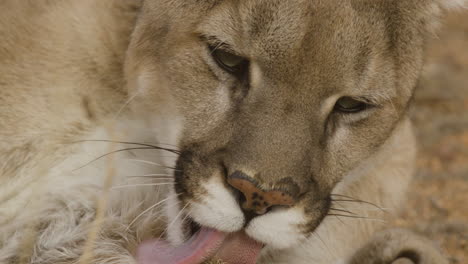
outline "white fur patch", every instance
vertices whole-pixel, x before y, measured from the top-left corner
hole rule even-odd
[[[231,100],[230,96],[229,87],[225,85],[221,84],[218,87],[216,93],[217,91],[216,110],[220,113],[226,113],[231,107]]]
[[[300,229],[300,225],[306,223],[302,210],[294,208],[292,209],[282,209],[270,212],[262,216],[253,219],[246,228],[246,233],[253,238],[265,244],[270,247],[277,249],[284,249],[289,248],[306,239],[306,238],[302,233]]]
[[[195,221],[204,226],[216,229],[225,232],[235,232],[240,230],[243,228],[245,220],[244,215],[239,205],[234,196],[220,181],[220,177],[213,177],[207,182],[203,186],[207,193],[203,197],[201,202],[192,202],[190,208],[190,215]]]
[[[182,209],[180,205],[180,201],[177,199],[177,195],[175,194],[174,190],[171,190],[168,199],[165,204],[164,211],[169,220],[167,238],[172,245],[176,246],[180,245],[185,242],[185,236],[183,232],[184,228],[183,226],[184,224],[183,218],[180,214]]]
[[[335,105],[337,101],[342,95],[340,94],[336,94],[324,100],[321,106],[320,110],[321,116],[325,117],[327,116],[332,112]]]
[[[260,67],[257,63],[253,62],[251,64],[251,86],[254,90],[255,89],[261,86],[263,75],[262,77],[262,72]]]
[[[339,125],[336,131],[332,137],[332,141],[331,145],[336,146],[341,146],[349,139],[350,129],[345,125]]]

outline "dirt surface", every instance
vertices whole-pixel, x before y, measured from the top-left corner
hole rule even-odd
[[[396,225],[407,227],[424,234],[434,240],[445,251],[453,264],[468,264],[468,258],[468,12],[464,11],[449,16],[439,32],[437,38],[433,39],[428,50],[428,57],[424,74],[416,94],[412,115],[417,131],[417,135],[420,145],[420,151],[417,176],[406,208]]]

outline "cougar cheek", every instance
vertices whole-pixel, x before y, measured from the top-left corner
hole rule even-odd
[[[275,249],[287,249],[299,243],[307,238],[301,229],[302,225],[306,224],[307,221],[302,209],[298,208],[290,208],[288,209],[280,209],[274,210],[265,215],[254,218],[249,224],[246,229],[246,233],[253,238]]]

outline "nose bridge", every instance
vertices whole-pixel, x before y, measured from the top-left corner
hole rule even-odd
[[[227,181],[233,188],[241,192],[245,199],[242,204],[243,209],[258,214],[263,214],[272,206],[293,206],[300,194],[310,188],[311,138],[310,121],[306,120],[307,106],[291,104],[297,101],[294,96],[284,92],[284,87],[277,87],[270,92],[256,98],[256,100],[246,103],[238,113],[231,140],[227,148],[225,164],[228,170]]]
[[[292,114],[287,113],[281,109],[262,110],[251,113],[237,126],[236,133],[232,140],[227,152],[229,158],[225,164],[228,170],[227,181],[230,186],[239,191],[244,199],[241,205],[244,210],[264,215],[271,206],[291,206],[295,204],[299,195],[309,188],[310,161],[309,150],[310,133],[308,129],[308,125]]]
[[[304,163],[308,158],[310,142],[310,133],[308,125],[292,113],[288,113],[282,109],[269,109],[266,111],[259,111],[255,114],[251,114],[240,123],[237,127],[235,135],[230,145],[229,150],[231,159],[230,162],[230,173],[239,170],[257,178],[261,183],[272,184],[281,180],[287,177],[298,177],[305,173]]]

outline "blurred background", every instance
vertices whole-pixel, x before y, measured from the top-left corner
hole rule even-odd
[[[417,177],[411,192],[409,202],[395,225],[399,226],[408,227],[433,239],[450,256],[451,264],[468,264],[468,258],[468,10],[452,14],[445,20],[437,35],[432,40],[428,50],[428,56],[424,74],[419,85],[412,110],[412,117],[414,121],[420,146]]]

